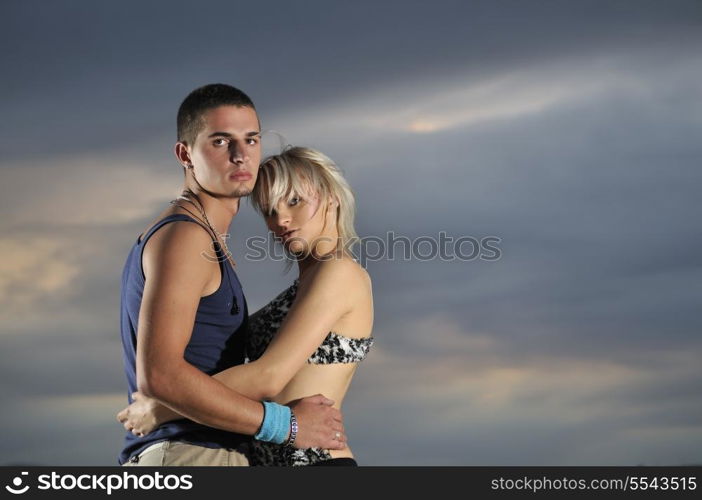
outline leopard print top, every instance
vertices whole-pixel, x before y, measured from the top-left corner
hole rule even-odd
[[[249,317],[249,333],[246,343],[246,353],[250,361],[258,359],[263,353],[280,327],[296,296],[299,281],[297,278],[292,285],[282,292],[274,300]],[[266,466],[299,466],[308,465],[332,458],[327,450],[316,448],[300,449],[253,440],[248,454],[251,465]],[[307,364],[328,364],[360,362],[365,358],[374,342],[373,337],[357,339],[344,336],[334,332],[330,332],[319,347],[307,360]]]
[[[254,314],[249,317],[249,333],[246,345],[247,358],[252,361],[258,359],[263,353],[280,327],[294,301],[297,291],[299,280],[296,279],[292,285],[281,293],[268,304]],[[374,341],[372,337],[357,339],[343,336],[334,332],[330,332],[320,346],[307,360],[307,364],[325,364],[350,363],[362,361],[366,356]]]

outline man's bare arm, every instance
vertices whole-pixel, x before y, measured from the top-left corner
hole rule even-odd
[[[263,408],[260,402],[244,397],[196,368],[184,359],[184,353],[191,336],[198,305],[207,284],[214,272],[219,273],[219,265],[203,257],[203,252],[211,251],[211,240],[208,234],[196,224],[187,222],[175,222],[163,227],[150,238],[144,250],[143,263],[146,279],[140,312],[137,345],[137,387],[140,392],[155,399],[191,420],[216,428],[251,435],[257,432],[263,419]],[[320,397],[308,401],[304,400],[294,407],[300,424],[298,443],[302,446],[310,446],[341,450],[345,446],[340,411],[320,403]],[[335,438],[337,430],[343,434],[340,440]]]
[[[259,402],[243,397],[199,370],[184,359],[184,353],[191,336],[199,301],[217,263],[211,262],[201,254],[211,249],[211,240],[208,234],[196,224],[187,222],[173,222],[163,227],[150,238],[144,250],[143,263],[146,279],[140,312],[137,343],[137,384],[139,391],[156,399],[194,421],[220,429],[252,435],[257,431],[263,418],[263,409]]]

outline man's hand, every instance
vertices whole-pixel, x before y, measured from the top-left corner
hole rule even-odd
[[[332,407],[334,402],[320,394],[292,401],[289,406],[293,409],[298,422],[298,433],[294,444],[295,448],[307,448],[314,447],[318,448],[340,450],[346,448],[346,438],[344,430],[342,414],[339,410]]]
[[[151,432],[163,423],[170,420],[178,419],[183,417],[161,404],[156,400],[143,395],[139,391],[132,394],[133,403],[117,414],[117,419],[122,423],[126,430],[140,437]]]

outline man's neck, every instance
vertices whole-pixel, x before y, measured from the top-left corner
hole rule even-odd
[[[216,197],[200,190],[185,185],[184,188],[189,190],[197,195],[197,197],[202,204],[202,208],[205,212],[207,218],[216,231],[222,234],[227,234],[233,219],[238,213],[240,205],[240,198],[228,197]],[[198,201],[196,198],[193,202],[197,205]]]

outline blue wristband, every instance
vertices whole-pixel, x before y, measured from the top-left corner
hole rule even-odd
[[[263,401],[264,411],[264,418],[260,429],[256,435],[254,436],[257,440],[281,444],[285,441],[290,431],[291,411],[290,407],[271,402]]]

